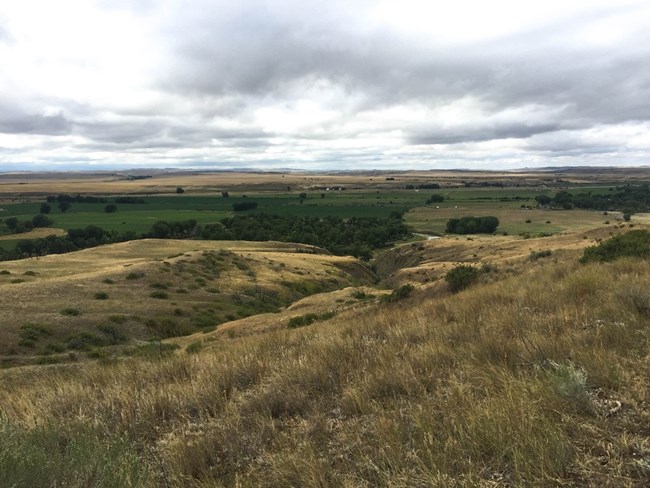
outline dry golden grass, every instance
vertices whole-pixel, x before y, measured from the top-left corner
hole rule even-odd
[[[630,230],[629,224],[613,224],[605,226],[601,225],[589,228],[578,228],[549,236],[526,239],[517,236],[485,235],[459,236],[445,236],[438,239],[414,242],[402,245],[383,254],[375,264],[379,275],[383,277],[386,285],[395,286],[408,282],[419,283],[430,283],[440,279],[457,264],[492,265],[514,272],[521,268],[521,263],[526,262],[532,253],[543,251],[550,251],[555,254],[554,259],[564,256],[576,259],[585,247],[593,245],[602,240]],[[638,229],[650,228],[646,224],[638,223],[634,226]]]
[[[367,267],[354,258],[333,256],[311,246],[282,243],[269,243],[163,240],[149,239],[99,247],[74,253],[0,263],[0,272],[0,354],[8,364],[16,364],[38,355],[65,352],[71,338],[85,333],[100,335],[98,327],[110,326],[127,339],[146,339],[157,336],[181,335],[200,330],[211,330],[221,323],[285,306],[308,294],[372,282],[374,277]],[[25,340],[26,330],[34,324],[41,331],[33,341]]]
[[[284,330],[229,341],[216,337],[210,348],[195,348],[157,359],[130,359],[82,365],[16,368],[0,372],[0,428],[9,441],[0,448],[0,484],[27,480],[26,486],[48,486],[47,481],[76,486],[110,486],[109,481],[125,486],[358,487],[588,487],[645,487],[650,479],[650,263],[631,260],[599,265],[579,265],[568,253],[556,259],[532,263],[513,277],[505,273],[492,283],[479,285],[456,295],[427,291],[395,304],[376,303],[297,330]],[[95,472],[69,474],[65,467],[78,463],[81,455],[70,447],[73,440],[88,444],[97,457]],[[43,452],[58,462],[39,470],[32,452]]]

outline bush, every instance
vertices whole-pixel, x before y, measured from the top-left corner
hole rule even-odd
[[[196,353],[202,349],[203,349],[203,343],[199,341],[195,341],[191,343],[185,349],[188,354]]]
[[[105,206],[104,211],[107,213],[113,213],[117,211],[117,206],[113,204],[110,204]]]
[[[629,257],[650,258],[650,232],[643,230],[636,230],[615,236],[594,246],[587,247],[584,251],[583,255],[580,260],[583,263],[596,261],[597,262],[605,262],[612,261],[621,257]]]
[[[552,251],[550,250],[543,250],[541,251],[535,252],[531,252],[529,259],[532,261],[536,261],[539,259],[548,257],[552,255]]]
[[[444,196],[437,194],[433,194],[427,199],[426,204],[439,203],[443,202],[445,200]]]
[[[100,325],[96,328],[102,333],[107,336],[108,339],[111,344],[115,345],[126,342],[127,338],[119,329],[112,325]]]
[[[94,298],[98,300],[105,300],[109,298],[107,293],[103,292],[98,292],[94,294]]]
[[[63,315],[70,316],[79,316],[81,312],[78,309],[74,308],[66,308],[61,311],[62,316]]]
[[[322,321],[327,320],[335,316],[335,312],[331,311],[320,314],[310,313],[303,316],[292,317],[288,323],[288,328],[292,329],[306,326],[311,324],[317,321]]]
[[[44,214],[43,213],[39,213],[39,214],[33,217],[32,220],[32,225],[35,227],[46,227],[52,224],[53,220],[49,218]]]
[[[159,290],[151,292],[150,297],[157,299],[167,299],[168,297],[168,293],[164,291]]]
[[[465,289],[477,280],[479,273],[477,268],[469,265],[458,265],[448,272],[445,276],[445,280],[448,284],[451,292],[456,293]]]
[[[399,301],[404,299],[410,296],[414,289],[414,286],[411,284],[407,284],[401,286],[396,289],[388,296],[384,297],[384,301],[391,303]]]

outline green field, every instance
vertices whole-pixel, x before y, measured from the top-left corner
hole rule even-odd
[[[200,224],[214,223],[233,214],[233,203],[255,201],[259,207],[251,212],[288,216],[341,217],[388,217],[393,211],[407,212],[406,220],[417,232],[432,233],[443,233],[448,219],[471,215],[495,215],[502,221],[498,231],[513,234],[528,233],[555,233],[574,225],[593,225],[604,220],[599,213],[575,210],[569,211],[522,210],[520,206],[535,206],[534,196],[541,194],[553,195],[556,190],[524,187],[459,187],[436,190],[382,190],[306,191],[306,198],[301,198],[298,191],[276,192],[231,193],[227,198],[220,194],[208,195],[191,195],[143,196],[144,204],[118,204],[116,213],[105,213],[106,203],[72,203],[70,209],[62,214],[55,202],[51,204],[52,210],[48,215],[54,222],[51,227],[65,229],[82,228],[92,224],[109,231],[146,233],[156,221],[181,221],[193,219]],[[0,218],[16,217],[21,221],[31,220],[39,211],[42,201],[3,204]],[[610,191],[610,186],[581,186],[570,188],[575,192],[593,191],[600,193]],[[443,203],[425,206],[426,199],[434,193],[446,197]],[[11,250],[21,238],[17,233],[16,239],[0,241],[0,247]],[[5,225],[0,224],[0,235],[10,233]]]

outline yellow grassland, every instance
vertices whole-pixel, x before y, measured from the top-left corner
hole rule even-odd
[[[148,239],[103,246],[63,255],[55,255],[0,263],[0,288],[0,349],[3,354],[27,354],[29,350],[17,350],[21,327],[27,324],[45,325],[60,341],[73,332],[96,331],[97,325],[110,324],[110,316],[124,315],[126,322],[123,326],[129,337],[144,339],[155,334],[145,327],[147,320],[162,320],[177,316],[179,321],[188,319],[193,313],[218,306],[217,300],[230,304],[235,302],[244,304],[253,298],[263,302],[265,296],[278,296],[279,303],[290,301],[290,285],[307,281],[322,284],[322,290],[371,282],[374,278],[366,267],[353,258],[333,256],[309,245],[265,242],[261,243],[230,241],[193,241]],[[206,252],[213,253],[226,252],[237,261],[238,266],[231,264],[219,271],[202,270],[198,264]],[[164,287],[165,300],[155,299],[151,295],[156,289],[151,287]],[[65,309],[77,310],[78,316],[65,315]],[[107,299],[96,299],[96,293],[106,293]]]
[[[30,431],[34,451],[49,431],[65,456],[57,453],[60,464],[73,463],[75,452],[66,448],[71,439],[98,438],[100,454],[94,470],[77,466],[78,487],[90,485],[103,473],[121,474],[131,486],[372,487],[644,487],[650,478],[650,262],[626,259],[610,264],[580,265],[571,252],[557,257],[521,265],[516,274],[497,271],[499,279],[477,285],[459,294],[421,290],[409,299],[392,304],[377,302],[297,330],[282,330],[231,340],[216,336],[209,347],[183,350],[167,358],[118,360],[53,367],[25,367],[0,371],[0,409],[3,429],[15,437]],[[40,471],[34,469],[30,479],[37,482]],[[122,446],[116,455],[109,449]]]

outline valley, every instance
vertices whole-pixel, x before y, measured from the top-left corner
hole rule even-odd
[[[336,174],[156,174],[132,181],[112,175],[1,176],[3,219],[29,220],[49,195],[81,193],[107,202],[72,202],[69,211],[50,210],[52,226],[17,235],[4,228],[3,247],[9,254],[22,238],[44,239],[49,229],[63,239],[76,222],[106,228],[108,237],[83,249],[0,260],[0,436],[0,486],[29,478],[32,486],[413,486],[464,487],[564,486],[642,487],[650,477],[650,263],[632,253],[609,262],[583,262],[584,250],[650,227],[645,212],[540,206],[534,198],[563,192],[615,195],[619,184],[650,181],[650,171],[550,173],[428,172]],[[274,212],[287,220],[306,218],[315,231],[308,237],[295,233],[283,240],[255,240],[205,238],[202,229],[228,228],[222,219],[241,218],[244,228]],[[355,257],[316,223],[353,223],[360,229],[368,212],[378,227],[359,235],[366,247]],[[496,216],[500,226],[492,233],[453,234],[445,231],[449,218]],[[143,236],[159,219],[169,223],[194,219],[194,231],[174,238]],[[409,230],[387,244],[372,233],[395,225],[398,218]],[[118,204],[115,214],[103,212],[108,201],[127,195],[144,199],[144,203]],[[239,214],[231,205],[245,201],[259,206]],[[453,269],[466,271],[467,283],[452,282]],[[138,235],[120,241],[121,226]],[[427,204],[433,194],[444,200]]]

